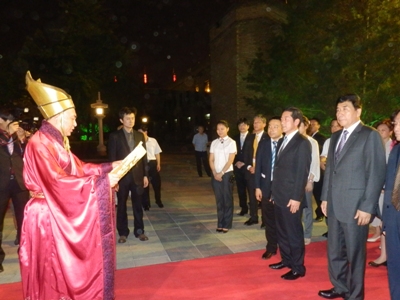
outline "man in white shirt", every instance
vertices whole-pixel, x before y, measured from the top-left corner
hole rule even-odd
[[[195,150],[196,163],[197,167],[198,176],[202,178],[202,163],[203,165],[208,177],[211,177],[211,171],[208,162],[207,152],[208,138],[207,134],[204,131],[204,127],[199,125],[198,129],[198,133],[194,135],[192,142],[194,146]]]
[[[312,149],[312,155],[311,160],[310,171],[305,189],[305,195],[306,205],[303,209],[304,236],[304,241],[305,245],[309,245],[311,243],[311,239],[313,224],[312,199],[314,183],[320,181],[320,169],[319,150],[319,146],[317,141],[313,138],[307,135],[307,129],[310,123],[307,117],[303,116],[303,120],[300,125],[299,130],[300,134],[304,135],[310,142]]]
[[[162,151],[156,139],[148,136],[147,134],[148,130],[147,125],[142,125],[138,131],[143,133],[145,138],[146,144],[147,153],[149,181],[153,187],[154,192],[155,196],[155,201],[159,208],[163,208],[164,206],[161,200],[161,178],[159,173],[161,169],[161,161],[160,154]],[[147,210],[151,207],[149,193],[149,185],[145,189],[143,204],[144,209]]]

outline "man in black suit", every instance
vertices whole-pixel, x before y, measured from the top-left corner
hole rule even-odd
[[[254,224],[258,224],[258,202],[255,195],[255,176],[256,154],[258,145],[261,141],[265,139],[269,139],[268,134],[264,130],[266,126],[266,118],[262,115],[256,115],[253,120],[253,134],[250,134],[248,138],[248,142],[245,146],[243,151],[244,153],[244,161],[245,165],[243,166],[246,170],[246,184],[249,196],[250,210],[250,218],[243,224],[250,226]]]
[[[323,178],[324,170],[320,169],[320,180],[316,182],[314,182],[313,193],[317,206],[316,211],[315,209],[316,217],[315,221],[318,222],[322,222],[324,216],[322,212],[320,207],[321,205],[321,195],[323,183]],[[319,132],[320,126],[320,121],[318,118],[314,117],[314,118],[310,119],[310,125],[308,129],[308,134],[318,142],[319,150],[319,154],[323,153],[322,152],[323,146],[326,140],[326,137]]]
[[[145,156],[137,162],[137,163],[119,182],[119,188],[117,194],[118,201],[117,214],[117,229],[120,237],[118,243],[125,243],[130,231],[128,227],[127,208],[126,203],[130,191],[131,197],[134,220],[134,235],[142,241],[148,240],[148,238],[144,233],[142,201],[144,190],[148,185],[148,173],[147,169],[146,156]],[[123,107],[119,112],[119,117],[122,124],[122,128],[110,134],[108,144],[108,153],[110,161],[123,160],[141,141],[144,148],[146,148],[146,142],[143,134],[133,129],[135,122],[136,108]]]
[[[2,236],[4,220],[10,197],[13,204],[15,217],[17,222],[17,235],[14,244],[18,246],[24,214],[24,208],[29,198],[29,193],[24,184],[22,173],[23,169],[23,153],[26,143],[25,131],[19,127],[18,122],[14,122],[14,116],[8,111],[3,108],[0,112],[0,272],[4,271],[2,263],[5,257],[5,253],[1,246],[2,242]]]
[[[234,168],[234,172],[237,189],[239,200],[239,205],[241,209],[238,215],[243,216],[248,213],[247,197],[246,178],[245,176],[246,172],[246,168],[244,162],[244,155],[243,151],[245,146],[248,142],[248,136],[249,123],[246,118],[240,118],[237,123],[239,134],[234,137],[236,143],[237,149],[237,153],[233,162]]]
[[[304,234],[301,220],[303,204],[303,200],[311,163],[311,145],[307,138],[299,133],[298,128],[303,120],[303,114],[298,108],[292,107],[288,107],[282,114],[281,118],[282,126],[285,137],[279,148],[273,174],[272,188],[272,199],[274,203],[277,233],[279,247],[282,260],[278,263],[268,265],[273,269],[281,269],[285,267],[292,269],[280,277],[286,280],[294,280],[299,278],[305,276],[306,270],[304,263],[305,246],[304,243]]]
[[[323,187],[321,209],[328,218],[329,233],[328,238],[328,265],[330,280],[333,286],[331,290],[321,290],[317,295],[329,299],[340,298],[364,300],[364,282],[366,259],[366,245],[370,220],[376,212],[379,197],[385,180],[386,162],[385,150],[379,133],[374,129],[363,124],[360,119],[362,110],[359,95],[350,94],[339,97],[336,103],[336,117],[343,129],[332,134],[330,143]]]
[[[262,256],[262,259],[268,259],[276,254],[278,245],[277,240],[276,227],[275,220],[274,205],[271,200],[271,193],[272,173],[275,163],[278,143],[282,136],[282,127],[280,117],[273,117],[268,124],[268,134],[269,138],[266,138],[260,141],[257,149],[255,175],[255,189],[256,200],[261,201],[262,209],[262,219],[265,225],[265,234],[267,242],[266,249]]]

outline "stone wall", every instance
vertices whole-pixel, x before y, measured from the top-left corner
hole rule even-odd
[[[247,74],[249,69],[249,63],[255,58],[257,51],[262,51],[268,53],[271,38],[280,32],[280,25],[286,21],[283,10],[269,5],[264,1],[249,1],[233,7],[210,31],[211,79],[212,114],[211,124],[215,124],[218,119],[225,119],[230,123],[231,132],[236,130],[236,122],[238,118],[245,117],[251,120],[256,113],[251,107],[247,106],[244,97],[251,97],[251,91],[247,90],[244,78]]]

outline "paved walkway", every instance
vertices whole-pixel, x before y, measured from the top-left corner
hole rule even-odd
[[[226,234],[216,232],[216,208],[214,195],[211,186],[210,178],[206,177],[198,178],[193,154],[184,154],[162,154],[162,200],[165,206],[162,210],[156,206],[153,199],[151,210],[144,213],[145,232],[149,236],[149,241],[141,242],[131,234],[125,244],[117,244],[117,268],[119,269],[177,261],[242,252],[263,249],[265,248],[265,239],[264,230],[260,230],[260,224],[251,226],[242,225],[250,216],[237,216],[235,212],[233,222],[233,228]],[[8,212],[5,220],[3,246],[7,256],[3,264],[5,271],[0,274],[0,283],[6,283],[20,281],[19,265],[17,254],[17,247],[13,243],[16,234],[11,213]],[[313,236],[313,241],[322,240],[321,234],[326,231],[326,224],[322,223],[314,223]],[[129,222],[131,233],[133,230],[133,217],[130,210],[129,215]],[[235,211],[239,210],[238,201],[235,188]]]

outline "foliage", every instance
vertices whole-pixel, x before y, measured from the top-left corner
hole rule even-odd
[[[358,93],[363,101],[363,120],[368,123],[380,118],[387,117],[400,103],[400,61],[400,6],[399,1],[379,0],[347,1],[343,0],[302,0],[298,5],[289,3],[287,9],[289,23],[284,26],[284,38],[275,37],[271,53],[260,53],[252,62],[250,72],[246,78],[249,88],[257,94],[245,100],[258,111],[275,112],[288,105],[299,106],[308,117],[318,116],[322,119],[331,119],[335,113],[335,101],[338,96],[348,93]]]
[[[80,121],[87,121],[90,114],[90,104],[96,101],[98,91],[102,90],[104,86],[109,86],[113,81],[115,76],[124,79],[131,53],[123,48],[118,41],[108,13],[102,4],[102,0],[95,1],[79,0],[64,1],[58,0],[59,8],[54,17],[43,24],[31,35],[26,38],[25,42],[12,63],[15,74],[9,78],[9,85],[23,82],[26,71],[30,70],[34,79],[40,78],[44,82],[61,88],[71,94],[77,109]],[[23,92],[18,95],[11,95],[15,97],[21,96]]]

